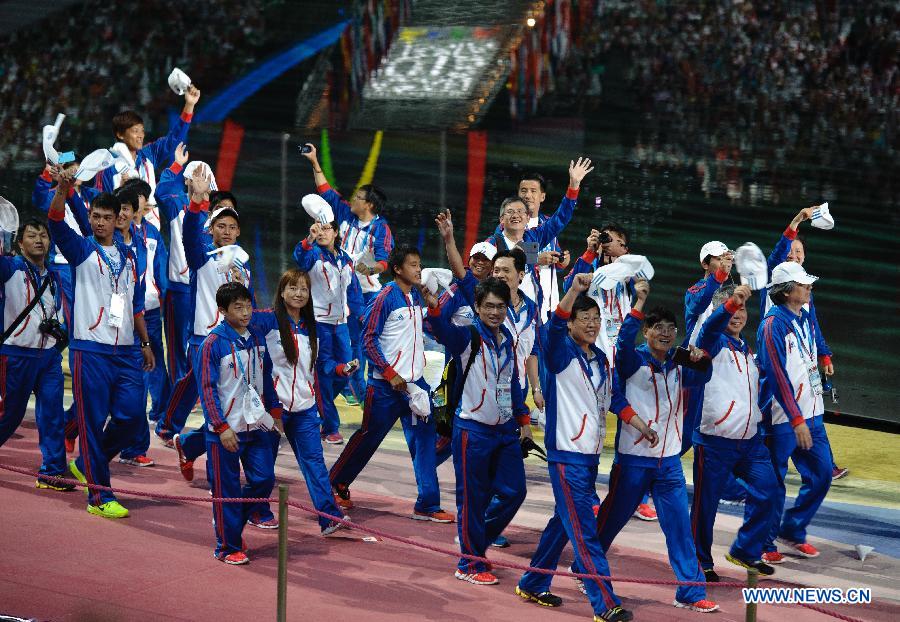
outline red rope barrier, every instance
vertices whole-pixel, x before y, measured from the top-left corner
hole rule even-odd
[[[723,582],[713,583],[670,580],[658,580],[627,576],[621,577],[607,576],[537,568],[500,560],[464,554],[458,551],[434,546],[365,526],[324,513],[298,502],[288,501],[287,505],[299,510],[340,523],[352,529],[385,539],[456,558],[463,558],[473,561],[478,561],[494,566],[513,570],[573,578],[654,585],[722,587],[745,588],[747,584],[740,582]],[[65,483],[96,490],[103,490],[126,495],[162,500],[179,501],[195,503],[255,503],[259,502],[278,503],[278,498],[226,498],[182,496],[108,487],[94,484],[85,484],[76,480],[36,473],[28,469],[7,465],[0,463],[0,469],[19,474]],[[811,604],[800,603],[801,607],[847,622],[865,622],[857,618],[852,617]]]

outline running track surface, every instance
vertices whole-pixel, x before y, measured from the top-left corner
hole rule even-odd
[[[275,616],[277,532],[246,527],[245,535],[252,563],[232,568],[213,559],[211,513],[208,505],[120,497],[133,516],[123,521],[109,521],[86,514],[84,494],[35,490],[32,479],[0,470],[0,519],[3,529],[0,563],[0,613],[42,620],[192,620],[273,620]],[[288,578],[288,619],[293,620],[515,620],[590,620],[591,609],[570,578],[556,577],[553,590],[565,600],[563,608],[551,610],[524,602],[512,593],[519,572],[498,568],[498,586],[473,586],[453,578],[455,559],[389,541],[365,542],[362,534],[347,530],[332,538],[322,538],[312,517],[291,509]],[[361,485],[352,514],[354,521],[391,533],[450,548],[457,527],[408,520],[409,499],[366,494]],[[112,464],[113,485],[164,494],[206,496],[202,467],[191,486],[179,476],[174,452],[160,449],[153,443],[157,467],[142,469]],[[639,620],[699,620],[703,615],[671,607],[674,587],[617,583],[616,590]],[[659,551],[614,544],[610,556],[613,575],[640,575],[655,579],[672,579],[670,568]],[[34,424],[29,420],[0,452],[0,463],[35,468],[39,461]],[[539,531],[515,525],[506,532],[514,546],[502,551],[490,550],[489,557],[526,564],[539,536]],[[874,605],[831,607],[844,614],[871,621],[900,620],[900,603],[879,599],[876,588]],[[723,608],[711,621],[744,621],[744,611],[736,589],[713,587],[709,593]],[[799,607],[761,606],[758,620],[799,622],[834,619]],[[292,458],[281,449],[278,478],[291,484],[291,498],[309,503]],[[741,580],[740,571],[719,567],[724,580]],[[568,550],[561,561],[564,568],[572,558]]]

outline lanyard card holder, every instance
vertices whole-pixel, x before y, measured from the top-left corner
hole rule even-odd
[[[110,298],[108,320],[108,325],[115,328],[121,328],[124,320],[125,306],[125,299],[123,294],[116,292],[112,292]]]
[[[808,362],[807,368],[810,384],[810,386],[815,396],[819,396],[823,395],[823,388],[821,376],[816,361]]]

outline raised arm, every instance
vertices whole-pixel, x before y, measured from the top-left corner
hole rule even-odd
[[[65,222],[65,212],[66,198],[70,189],[74,188],[74,181],[71,174],[64,171],[54,171],[54,178],[57,183],[57,188],[50,205],[48,212],[48,227],[52,240],[59,248],[68,262],[74,266],[79,265],[92,251],[90,242],[75,231]]]
[[[153,163],[155,168],[159,169],[172,158],[178,145],[186,143],[188,132],[193,115],[195,106],[199,100],[201,91],[191,84],[184,94],[184,105],[180,116],[171,127],[169,133],[144,147],[149,158]]]
[[[593,273],[594,269],[594,262],[598,255],[600,231],[592,229],[590,234],[587,238],[587,246],[585,252],[578,258],[570,271],[564,279],[563,286],[564,292],[572,286],[572,282],[576,274]]]
[[[301,155],[309,161],[313,171],[314,181],[318,194],[329,203],[332,207],[336,221],[340,224],[351,220],[352,216],[350,206],[330,185],[322,169],[317,157],[317,149],[311,142],[305,145],[310,148],[309,152]]]
[[[751,294],[750,286],[742,285],[737,287],[731,297],[723,304],[715,309],[711,315],[706,319],[700,329],[697,342],[697,346],[708,354],[710,358],[714,358],[722,348],[721,338],[735,312],[744,307]]]
[[[463,259],[459,251],[455,240],[453,224],[451,214],[449,210],[445,210],[438,214],[435,220],[438,230],[444,243],[451,271],[454,277],[461,280],[466,276],[466,270]]]
[[[615,366],[623,381],[630,377],[643,365],[643,361],[636,351],[635,340],[644,318],[643,309],[649,293],[649,282],[642,280],[635,282],[635,298],[632,310],[625,318],[619,332],[616,344],[616,353]]]
[[[578,158],[578,161],[570,161],[569,170],[569,183],[567,191],[558,208],[548,220],[534,229],[537,233],[540,248],[547,246],[557,237],[558,237],[571,220],[579,192],[580,184],[585,176],[593,170],[590,158]]]

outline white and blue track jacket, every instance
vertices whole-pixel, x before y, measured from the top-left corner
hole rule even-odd
[[[187,263],[183,242],[183,222],[189,203],[184,182],[183,168],[179,163],[174,163],[163,171],[155,193],[162,222],[168,225],[170,242],[168,252],[167,276],[168,287],[177,292],[187,293],[191,292],[190,281],[190,269]],[[201,240],[203,244],[209,244],[213,241],[207,230],[203,227],[208,217],[207,210],[200,213],[201,229]]]
[[[786,260],[789,253],[792,241],[797,238],[798,232],[787,228],[767,259],[767,270],[769,279],[775,267]],[[812,294],[809,303],[803,306],[808,311],[814,328],[817,351],[823,365],[830,364],[833,353],[825,339],[818,320]],[[761,288],[760,293],[760,317],[765,317],[773,305],[766,288]]]
[[[51,235],[71,266],[74,290],[73,314],[70,349],[106,353],[117,353],[120,348],[134,346],[134,316],[144,312],[144,287],[139,275],[137,257],[119,240],[114,240],[114,246],[104,250],[92,235],[85,239],[65,223],[61,215],[57,217],[50,213],[49,226]],[[124,311],[121,326],[115,327],[109,324],[109,307],[114,293],[121,295],[124,300]]]
[[[358,262],[362,257],[370,255],[376,263],[386,270],[389,255],[394,246],[393,235],[387,222],[381,215],[376,215],[374,219],[364,224],[352,212],[350,206],[340,195],[327,184],[317,187],[317,192],[331,205],[339,227],[340,247],[354,262]],[[367,293],[379,291],[382,286],[379,280],[379,275],[360,275],[359,280],[361,291]]]
[[[461,395],[456,414],[463,426],[468,422],[489,426],[503,425],[514,418],[519,425],[528,425],[530,421],[529,410],[524,401],[524,392],[519,382],[512,336],[506,326],[500,325],[499,342],[493,333],[482,324],[480,318],[476,317],[472,325],[478,330],[480,337],[479,351],[474,360],[464,386],[454,388]],[[455,325],[442,317],[439,307],[428,311],[433,334],[438,342],[445,346],[446,352],[460,361],[468,361],[472,346],[470,328]],[[504,388],[509,391],[508,397],[510,401],[509,408],[501,408],[501,399],[506,399]],[[456,380],[461,383],[463,374],[459,373]]]
[[[264,338],[257,333],[249,330],[243,335],[238,334],[228,323],[222,323],[213,329],[203,342],[200,353],[200,366],[198,382],[201,403],[208,430],[219,433],[229,427],[237,433],[251,431],[255,429],[271,429],[274,425],[273,416],[280,419],[281,409],[276,397],[272,379],[272,363],[268,356]],[[261,399],[267,414],[252,425],[247,422],[244,407],[244,399],[251,385]]]
[[[277,317],[272,309],[254,311],[250,327],[253,332],[262,336],[272,363],[272,375],[277,398],[285,411],[295,413],[316,407],[322,412],[321,397],[318,390],[318,379],[315,365],[311,365],[312,352],[310,345],[310,336],[308,328],[302,319],[296,323],[288,316],[287,320],[291,329],[298,353],[297,363],[293,364],[288,361],[283,347]],[[323,350],[317,349],[317,358],[323,359]]]
[[[669,352],[664,363],[660,363],[652,355],[646,343],[635,348],[635,339],[641,327],[643,314],[633,309],[623,323],[617,342],[617,354],[614,376],[619,388],[624,394],[624,401],[613,400],[612,411],[620,417],[616,439],[617,461],[643,466],[658,466],[660,460],[668,458],[678,459],[682,448],[683,424],[682,389],[701,385],[706,379],[706,374],[675,364],[672,359],[674,348]],[[638,414],[661,437],[657,447],[651,448],[648,441],[633,427],[622,423],[628,423],[634,414]]]
[[[729,444],[756,437],[761,416],[758,404],[759,384],[759,373],[754,355],[749,346],[742,338],[735,338],[725,333],[732,316],[740,307],[732,304],[730,299],[713,311],[700,328],[697,345],[706,352],[712,361],[706,384],[697,389],[688,407],[694,410],[694,416],[688,419],[698,422],[698,427],[693,433],[693,442],[703,444]]]
[[[439,299],[439,305],[443,317],[448,319],[457,326],[470,326],[474,319],[474,310],[470,298],[463,294],[463,288],[470,289],[473,293],[478,281],[470,270],[466,268],[466,275],[460,280],[454,280],[450,287],[442,293]]]
[[[137,241],[143,248],[146,255],[146,266],[143,276],[145,283],[145,312],[161,308],[161,303],[168,285],[168,281],[166,272],[168,260],[168,254],[159,229],[143,219],[140,225],[131,224],[132,239]]]
[[[348,313],[357,318],[362,317],[363,305],[360,284],[353,267],[353,262],[349,255],[340,248],[334,254],[315,243],[311,244],[304,238],[295,248],[293,256],[298,267],[309,274],[311,285],[310,295],[313,301],[316,321],[337,325],[347,323]]]
[[[362,342],[366,355],[372,363],[371,378],[389,381],[399,374],[407,383],[419,381],[425,369],[424,338],[425,304],[418,289],[413,289],[406,295],[394,281],[385,285],[367,308],[363,319]]]
[[[810,314],[803,308],[799,317],[784,305],[777,305],[769,311],[759,327],[757,337],[760,378],[759,404],[766,433],[783,433],[811,418],[824,413],[824,404],[821,393],[821,385],[815,386],[817,371],[811,372],[816,366],[817,356],[815,330]]]
[[[557,308],[544,329],[546,348],[543,357],[548,374],[543,388],[546,414],[545,441],[549,461],[554,462],[591,465],[598,464],[606,433],[606,413],[610,409],[614,387],[612,372],[603,351],[595,345],[590,346],[591,354],[587,355],[569,335],[567,322],[570,315]]]
[[[57,274],[46,269],[42,271],[21,256],[10,257],[0,255],[0,284],[2,288],[0,299],[0,333],[4,333],[34,298],[38,290],[47,278],[51,279],[40,300],[0,347],[0,355],[37,356],[41,351],[55,347],[56,339],[40,332],[39,327],[44,320],[52,318],[62,322],[61,285]]]
[[[542,323],[539,317],[539,306],[525,294],[523,290],[518,291],[521,304],[518,310],[508,307],[504,326],[508,329],[513,340],[513,347],[516,354],[516,362],[519,381],[521,387],[527,394],[528,384],[526,362],[529,356],[538,354],[539,350],[540,330]],[[475,289],[478,282],[469,270],[467,275],[459,284],[459,291],[467,301],[470,309],[474,309]],[[442,317],[446,317],[446,313],[442,311]]]
[[[189,340],[190,344],[199,346],[212,329],[216,327],[222,320],[215,298],[219,287],[228,282],[238,281],[245,285],[250,291],[254,307],[256,303],[250,270],[247,266],[233,266],[227,269],[222,263],[221,254],[207,255],[217,248],[210,242],[205,242],[201,220],[204,212],[208,211],[208,201],[201,204],[191,202],[184,216],[183,241],[186,258],[190,271],[191,299],[194,307],[193,314],[192,335]]]

